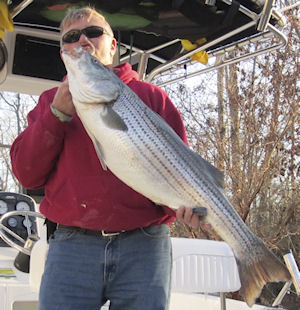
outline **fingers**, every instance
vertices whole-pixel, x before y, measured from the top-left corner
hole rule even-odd
[[[185,211],[185,207],[181,206],[181,208],[180,206],[176,212],[176,216],[178,220],[183,222],[183,219]]]
[[[68,115],[73,115],[75,112],[75,108],[73,103],[72,96],[69,90],[69,86],[67,78],[58,88],[53,101],[52,106],[58,110]]]
[[[177,219],[182,222],[186,224],[195,229],[198,229],[200,225],[200,220],[198,215],[194,214],[192,208],[186,208],[182,206],[177,210],[176,215]]]

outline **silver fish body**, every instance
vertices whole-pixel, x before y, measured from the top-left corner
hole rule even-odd
[[[208,209],[205,221],[210,223],[219,236],[231,246],[238,263],[242,287],[241,292],[248,304],[252,305],[266,282],[273,281],[288,280],[290,276],[287,270],[277,259],[248,228],[225,196],[222,187],[222,173],[189,148],[160,116],[143,103],[137,95],[130,89],[112,72],[83,50],[75,51],[76,57],[66,54],[62,54],[68,73],[69,86],[77,113],[94,144],[97,153],[104,169],[108,168],[125,183],[157,204],[166,205],[174,209],[182,206],[189,207],[204,206]]]

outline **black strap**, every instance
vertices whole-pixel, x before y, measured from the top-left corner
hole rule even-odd
[[[57,228],[57,223],[55,223],[46,218],[45,220],[45,224],[47,229],[47,242],[49,239],[54,233]]]

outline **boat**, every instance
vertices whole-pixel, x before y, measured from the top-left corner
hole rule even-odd
[[[7,192],[0,192],[0,285],[0,310],[38,310],[38,294],[48,249],[47,236],[43,215],[39,211],[39,204],[29,195]],[[203,307],[207,310],[245,310],[249,309],[256,310],[270,310],[276,308],[259,305],[255,305],[249,308],[245,302],[226,298],[226,293],[240,290],[240,281],[237,266],[232,250],[225,242],[209,240],[178,238],[172,238],[173,256],[172,287],[171,291],[170,310],[197,310]],[[287,291],[286,288],[277,301],[280,302]],[[108,310],[109,303],[100,308]]]
[[[118,56],[115,64],[130,61],[142,80],[154,82],[160,87],[265,53],[281,48],[287,43],[287,39],[281,30],[286,23],[280,11],[273,8],[273,1],[252,1],[214,0],[192,1],[194,10],[188,7],[187,1],[174,1],[173,6],[166,5],[167,1],[153,1],[135,3],[125,11],[121,1],[101,1],[100,8],[97,1],[87,1],[103,12],[112,26],[118,41]],[[6,31],[0,41],[0,91],[9,91],[37,95],[46,89],[57,86],[66,73],[59,55],[59,23],[66,10],[82,1],[43,1],[26,0],[22,1],[10,1],[8,7],[14,26],[13,32]],[[23,193],[0,192],[0,310],[36,310],[38,303],[38,293],[48,248],[44,219],[39,210],[39,202],[44,194],[42,190],[35,191],[23,189]],[[240,283],[236,262],[231,249],[225,242],[208,240],[172,238],[173,252],[173,266],[170,310],[196,309],[215,310],[241,310],[250,308],[244,302],[226,298],[226,293],[239,291]],[[258,310],[276,309],[292,283],[286,283],[271,307],[255,305],[250,309]],[[232,51],[243,46],[259,42],[265,42],[258,49],[234,55]],[[299,287],[299,273],[291,256],[288,259],[293,275],[294,285]],[[196,67],[193,71],[186,71],[187,66]],[[100,310],[108,309],[109,305],[105,304]],[[207,58],[214,59],[208,63]]]

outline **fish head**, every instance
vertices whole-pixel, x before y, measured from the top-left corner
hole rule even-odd
[[[114,73],[107,67],[102,64],[99,60],[88,52],[88,51],[80,48],[62,51],[62,57],[67,71],[67,75],[69,83],[69,87],[75,106],[77,102],[86,104],[105,103],[114,102],[119,96],[122,89],[122,85],[118,80]]]

